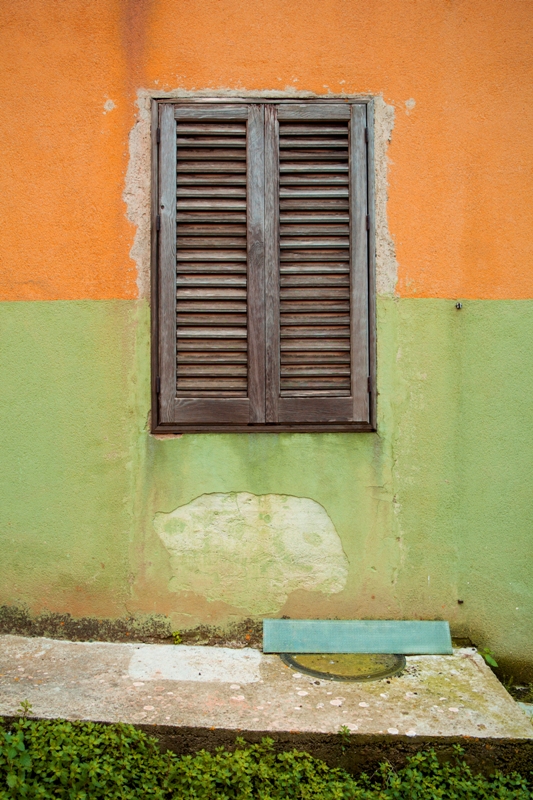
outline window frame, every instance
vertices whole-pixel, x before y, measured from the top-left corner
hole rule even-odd
[[[256,433],[311,432],[375,432],[377,428],[376,351],[376,293],[375,268],[374,132],[374,104],[371,97],[340,97],[331,95],[327,98],[315,97],[306,98],[218,97],[209,98],[203,97],[153,98],[151,105],[151,433],[156,434],[207,433]],[[206,104],[235,105],[256,103],[265,106],[318,104],[326,106],[344,104],[366,106],[367,158],[366,188],[368,208],[367,266],[368,270],[368,313],[369,421],[330,423],[319,422],[313,423],[205,424],[162,423],[160,417],[160,399],[161,377],[159,340],[160,284],[159,245],[159,229],[161,222],[159,214],[160,192],[160,122],[162,107],[167,106]],[[265,216],[265,227],[269,223]]]

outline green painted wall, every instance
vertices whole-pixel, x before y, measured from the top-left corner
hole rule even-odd
[[[240,492],[308,498],[324,508],[338,534],[349,566],[344,590],[333,594],[295,589],[277,613],[298,616],[434,617],[449,619],[455,631],[488,645],[508,663],[533,662],[529,637],[533,621],[532,532],[533,413],[533,301],[470,301],[458,312],[451,300],[378,300],[379,362],[379,430],[377,434],[188,435],[166,438],[149,435],[149,310],[143,301],[20,302],[0,304],[0,398],[2,412],[0,462],[0,603],[28,605],[33,611],[68,611],[76,616],[118,617],[130,613],[165,613],[179,629],[205,622],[220,623],[247,616],[246,608],[206,599],[200,578],[197,591],[177,592],[169,554],[154,527],[154,519],[205,494]]]

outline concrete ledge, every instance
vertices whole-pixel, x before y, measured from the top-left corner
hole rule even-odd
[[[515,771],[527,776],[533,769],[533,741],[529,739],[482,739],[462,736],[450,737],[419,737],[415,739],[405,736],[353,734],[348,741],[337,734],[321,734],[305,732],[257,731],[192,727],[138,724],[134,723],[134,727],[157,739],[162,751],[170,750],[178,755],[192,755],[203,749],[213,753],[218,746],[233,751],[236,746],[236,739],[240,737],[248,744],[260,743],[265,736],[273,740],[275,752],[283,752],[295,749],[307,752],[331,766],[340,767],[355,776],[374,773],[381,762],[388,761],[396,770],[405,765],[407,758],[423,750],[434,749],[441,763],[452,760],[455,754],[454,745],[460,745],[464,751],[463,758],[475,773],[490,775],[499,770],[506,774]],[[16,717],[4,717],[4,721],[9,725]],[[105,725],[114,724],[103,720],[91,720]],[[31,715],[31,719],[44,719]]]
[[[455,742],[466,749],[469,760],[480,768],[520,769],[523,773],[533,769],[533,725],[472,647],[456,649],[452,656],[409,656],[403,675],[372,683],[341,683],[316,679],[293,672],[277,656],[261,654],[258,650],[162,645],[70,642],[8,635],[0,637],[0,715],[12,718],[23,700],[29,700],[35,717],[95,720],[107,723],[120,721],[132,723],[158,737],[163,747],[185,754],[222,745],[232,747],[238,734],[251,742],[269,735],[280,749],[300,748],[356,774],[386,759],[399,766],[409,754],[433,746],[446,758]],[[340,728],[351,730],[350,738],[339,735]]]
[[[451,760],[454,755],[454,745],[460,744],[465,753],[464,758],[474,771],[489,775],[498,769],[505,773],[516,771],[526,775],[533,770],[533,741],[529,739],[514,740],[502,739],[479,739],[468,737],[419,737],[415,739],[405,736],[353,734],[348,742],[338,735],[303,732],[242,731],[237,733],[233,730],[186,728],[141,725],[136,726],[159,740],[162,749],[168,749],[179,754],[192,754],[201,749],[212,751],[218,746],[234,749],[236,736],[241,736],[247,743],[258,743],[265,735],[274,740],[276,752],[295,749],[305,751],[333,766],[339,766],[355,776],[365,772],[370,774],[376,770],[380,762],[389,761],[395,769],[404,766],[407,758],[423,750],[432,748],[437,752],[440,761]]]

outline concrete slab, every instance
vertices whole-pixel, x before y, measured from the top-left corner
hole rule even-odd
[[[467,737],[533,740],[533,726],[525,713],[506,691],[473,648],[456,649],[451,656],[409,656],[403,675],[372,683],[344,683],[314,679],[291,670],[276,656],[263,654],[256,650],[164,645],[73,642],[6,635],[0,637],[0,716],[14,716],[22,700],[30,701],[33,715],[43,718],[65,718],[191,728],[270,732],[299,732],[337,734],[342,726],[359,735],[380,735],[416,737]]]

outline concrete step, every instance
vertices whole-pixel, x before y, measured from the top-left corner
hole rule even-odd
[[[474,648],[455,649],[452,656],[407,656],[407,667],[400,676],[369,683],[336,682],[316,679],[293,671],[277,657],[253,649],[132,643],[78,642],[0,635],[0,716],[13,717],[24,699],[32,703],[30,716],[130,723],[149,729],[173,749],[184,752],[208,745],[233,742],[237,733],[257,742],[263,734],[317,753],[317,743],[346,741],[346,728],[351,732],[350,743],[356,748],[379,740],[381,756],[399,747],[406,753],[430,745],[460,742],[480,751],[517,752],[517,744],[527,745],[528,760],[533,760],[533,726],[529,718],[503,687]]]

